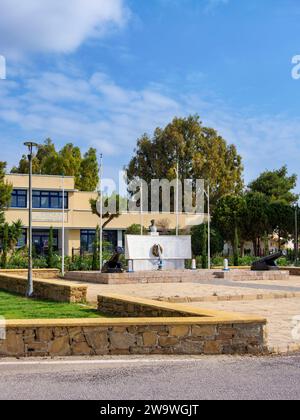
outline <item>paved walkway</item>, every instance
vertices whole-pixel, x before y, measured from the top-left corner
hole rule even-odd
[[[293,331],[295,327],[293,320],[294,317],[298,317],[300,326],[300,298],[295,298],[293,299],[265,300],[230,302],[222,302],[212,303],[204,302],[200,304],[198,303],[191,303],[189,306],[205,308],[206,309],[213,309],[250,314],[260,315],[268,319],[268,343],[271,350],[282,352],[300,350],[300,328],[298,328],[298,339],[293,338]]]
[[[102,293],[114,293],[140,297],[180,302],[218,300],[239,300],[261,298],[266,298],[282,297],[287,294],[300,296],[300,277],[292,277],[290,281],[274,282],[269,281],[257,282],[246,282],[239,283],[222,280],[216,280],[199,283],[149,284],[121,285],[110,285],[88,284],[88,300],[94,304],[97,300],[97,296]]]
[[[292,334],[294,317],[300,317],[300,277],[290,277],[290,280],[278,281],[235,282],[222,280],[204,281],[199,284],[186,283],[182,284],[146,284],[124,285],[110,285],[88,284],[88,300],[94,304],[97,300],[97,296],[102,293],[112,293],[177,302],[184,302],[196,307],[260,315],[268,319],[268,342],[271,349],[282,352],[300,350],[300,341],[293,338]]]

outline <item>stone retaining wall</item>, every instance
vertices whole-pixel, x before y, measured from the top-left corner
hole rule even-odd
[[[0,357],[90,356],[117,355],[171,355],[197,355],[204,354],[208,355],[229,354],[256,354],[266,352],[264,329],[265,324],[262,320],[250,323],[241,321],[231,323],[227,321],[218,321],[184,318],[158,318],[154,320],[144,319],[120,320],[100,320],[32,321],[7,321],[7,340],[0,340]]]
[[[97,272],[70,272],[66,273],[65,278],[71,280],[95,283],[100,284],[118,285],[121,284],[145,284],[168,283],[195,283],[203,281],[212,280],[215,278],[215,272],[212,270],[175,270],[171,271],[150,271],[130,273],[122,273],[108,274]]]
[[[53,280],[46,280],[34,279],[34,297],[36,298],[60,302],[77,303],[86,302],[87,296],[87,286],[74,284],[63,281]],[[6,291],[22,295],[26,295],[27,285],[27,278],[10,274],[6,274],[0,273],[0,290]]]
[[[192,313],[187,313],[185,309],[181,311],[176,308],[173,309],[172,305],[163,305],[165,303],[148,300],[127,297],[123,298],[119,296],[114,297],[113,295],[102,295],[98,297],[98,311],[109,316],[130,317],[128,318],[137,317],[190,317]]]
[[[300,267],[281,267],[280,269],[283,271],[289,271],[289,274],[292,276],[300,276]]]
[[[273,271],[261,271],[235,270],[231,270],[226,272],[219,272],[215,274],[217,278],[226,280],[242,282],[243,281],[281,281],[288,280],[290,275],[287,270]]]
[[[33,269],[33,276],[34,278],[43,279],[55,279],[59,278],[60,271],[57,269]],[[26,269],[0,269],[0,274],[10,274],[25,277],[27,276],[28,270]]]

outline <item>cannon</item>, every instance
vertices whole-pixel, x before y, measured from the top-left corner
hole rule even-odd
[[[124,249],[120,247],[116,247],[116,248],[113,255],[112,256],[109,261],[108,261],[104,264],[102,272],[111,274],[116,273],[122,273],[123,271],[122,263],[120,262],[120,258],[124,253]]]
[[[276,263],[277,262],[275,261],[283,256],[283,252],[281,251],[279,252],[263,258],[253,263],[251,269],[253,271],[274,271],[279,270],[279,268]]]

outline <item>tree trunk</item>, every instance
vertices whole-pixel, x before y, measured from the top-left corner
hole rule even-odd
[[[241,258],[244,258],[245,254],[245,242],[243,241],[240,242],[240,248],[241,246],[240,252]]]

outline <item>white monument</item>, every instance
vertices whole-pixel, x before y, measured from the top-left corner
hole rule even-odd
[[[160,236],[153,222],[150,228],[150,234],[141,236],[133,235],[126,235],[125,240],[125,256],[127,260],[133,260],[133,271],[137,272],[142,271],[173,270],[183,270],[185,267],[185,260],[192,260],[192,255],[191,236]]]

